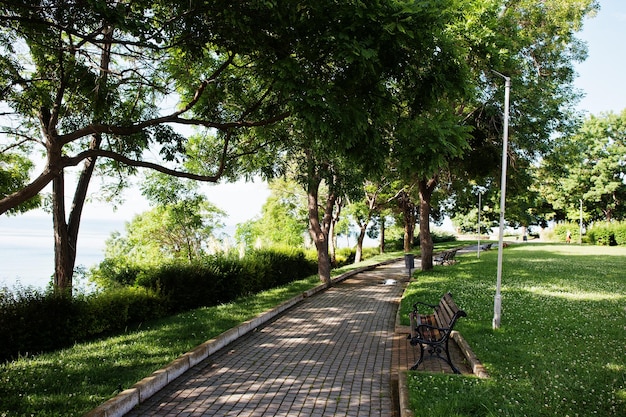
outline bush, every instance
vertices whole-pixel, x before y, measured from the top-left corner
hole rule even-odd
[[[160,298],[153,292],[135,288],[124,288],[87,296],[83,295],[72,298],[32,288],[17,287],[13,291],[5,287],[0,292],[0,339],[4,341],[0,346],[0,361],[11,360],[21,355],[26,356],[70,346],[76,342],[99,336],[103,334],[123,330],[132,324],[163,316],[165,312]]]
[[[242,260],[232,254],[228,255],[223,254],[204,257],[202,260],[189,264],[174,263],[146,272],[137,280],[137,284],[156,291],[167,301],[170,311],[177,312],[203,306],[210,306],[231,301],[239,297],[275,287],[313,274],[317,269],[316,264],[310,261],[302,251],[290,249],[272,249],[268,250],[252,250]]]
[[[598,222],[588,229],[587,234],[591,243],[598,245],[612,246],[619,245],[626,245],[626,222]]]
[[[565,223],[560,223],[555,226],[550,238],[552,240],[565,243],[568,231],[571,233],[571,242],[578,242],[580,235],[580,228],[579,224],[567,222]]]
[[[242,296],[268,289],[310,276],[317,271],[317,262],[302,251],[289,248],[277,248],[270,250],[258,250],[250,252],[242,259],[234,255],[220,255],[208,256],[192,264],[173,263],[146,270],[135,269],[134,286],[119,287],[120,281],[99,293],[77,296],[73,298],[57,295],[50,291],[19,287],[13,290],[0,287],[0,361],[10,360],[22,355],[30,355],[66,347],[78,342],[125,330],[142,322],[202,306],[210,306],[228,302]],[[130,276],[126,275],[124,279],[130,281]]]
[[[28,355],[68,345],[73,341],[72,324],[72,318],[80,315],[81,306],[68,297],[59,296],[29,287],[18,287],[12,291],[5,287],[0,298],[0,339],[4,341],[0,346],[0,359],[5,360],[14,358],[20,355]]]
[[[454,235],[445,231],[439,230],[434,230],[430,232],[434,244],[437,243],[452,242],[457,240]],[[385,242],[387,249],[401,251],[404,249],[404,240],[402,236],[400,238],[393,240]],[[420,248],[420,238],[418,234],[413,238],[412,247],[415,248]]]
[[[621,246],[622,245],[626,245],[626,222],[619,222],[615,224],[614,229],[614,236],[616,244]]]

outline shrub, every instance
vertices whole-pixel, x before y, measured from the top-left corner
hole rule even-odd
[[[614,224],[614,236],[616,244],[621,246],[622,245],[626,245],[626,222],[619,222]]]
[[[242,260],[231,253],[207,256],[191,264],[172,263],[146,272],[137,280],[137,284],[156,291],[166,300],[172,313],[202,306],[210,306],[231,301],[243,295],[251,294],[309,276],[317,270],[316,264],[310,261],[302,251],[282,248],[249,251]]]
[[[77,342],[125,330],[134,325],[172,313],[229,302],[239,297],[275,287],[310,276],[316,272],[318,264],[303,252],[289,248],[277,248],[270,250],[251,251],[243,260],[233,254],[208,256],[194,263],[172,263],[135,273],[135,286],[120,287],[119,283],[108,287],[100,293],[70,297],[56,295],[50,291],[19,287],[14,289],[0,288],[0,357],[0,361],[10,360],[21,355],[30,355],[66,347]]]
[[[589,228],[587,234],[591,243],[599,245],[611,246],[620,245],[626,245],[626,222],[600,222],[595,224]]]
[[[571,233],[571,242],[578,242],[580,234],[580,228],[579,224],[568,222],[564,223],[560,223],[555,226],[551,238],[552,240],[560,242],[566,242],[566,239],[568,231]]]
[[[21,355],[26,356],[70,346],[76,342],[113,332],[123,330],[132,324],[163,316],[165,312],[161,300],[155,293],[137,288],[123,288],[86,296],[82,295],[72,298],[33,288],[18,287],[12,290],[5,287],[0,292],[0,339],[4,341],[0,346],[0,361],[11,360]]]
[[[0,298],[0,339],[4,341],[0,346],[0,356],[2,360],[14,358],[19,355],[28,355],[68,345],[73,341],[72,320],[80,315],[81,305],[68,297],[60,296],[31,287],[17,287],[12,291],[5,287]]]

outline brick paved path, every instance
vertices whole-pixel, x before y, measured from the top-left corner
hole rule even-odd
[[[240,339],[196,366],[130,412],[127,416],[384,416],[393,416],[391,386],[392,344],[397,306],[403,290],[402,280],[407,279],[403,261],[352,276],[330,289],[307,299],[266,325]],[[394,285],[383,285],[388,278],[399,281]]]

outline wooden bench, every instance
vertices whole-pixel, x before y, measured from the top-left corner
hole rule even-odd
[[[493,243],[489,243],[489,244],[484,245],[481,247],[483,251],[484,250],[491,250]]]
[[[434,258],[433,257],[433,261],[435,264],[444,265],[451,264],[455,262],[454,258],[458,250],[459,249],[453,249],[445,251],[444,251]]]
[[[438,305],[432,305],[421,302],[418,302],[413,305],[413,311],[409,314],[411,333],[409,337],[411,346],[420,346],[420,355],[419,359],[410,369],[415,371],[424,359],[424,351],[426,346],[431,356],[435,355],[446,362],[456,374],[461,373],[453,364],[451,360],[448,345],[454,325],[460,317],[465,317],[466,313],[457,306],[451,295],[448,291],[441,299]],[[421,310],[428,310],[430,314],[421,314],[417,306],[423,306]],[[445,357],[441,356],[445,351]]]

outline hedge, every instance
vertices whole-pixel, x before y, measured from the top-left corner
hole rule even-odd
[[[145,321],[202,306],[210,306],[231,301],[241,296],[268,289],[315,274],[318,265],[301,251],[290,249],[254,250],[241,259],[233,255],[210,256],[192,264],[170,264],[137,274],[134,286],[107,289],[100,293],[70,297],[56,295],[52,292],[29,288],[0,288],[0,360],[4,361],[70,346],[74,343],[132,329]]]
[[[607,245],[611,246],[620,245],[626,245],[626,222],[598,222],[588,229],[587,235],[590,242],[597,245]]]
[[[597,222],[587,228],[586,233],[583,237],[584,242],[596,245],[614,246],[617,245],[626,245],[626,222]],[[580,226],[576,223],[562,223],[556,225],[554,229],[554,238],[559,241],[565,242],[567,231],[571,231],[571,239],[573,243],[579,242],[579,234]]]

